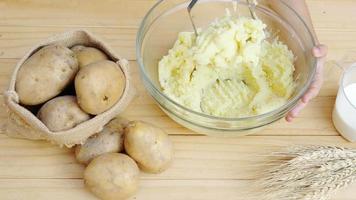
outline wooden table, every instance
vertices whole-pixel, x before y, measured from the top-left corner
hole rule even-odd
[[[167,130],[170,134],[175,146],[175,162],[170,169],[159,175],[142,174],[141,188],[133,199],[142,200],[191,200],[243,199],[240,194],[255,176],[265,158],[254,155],[280,149],[291,144],[335,144],[356,147],[356,144],[347,143],[335,130],[331,120],[331,114],[337,90],[338,71],[330,67],[333,60],[342,60],[348,53],[356,62],[356,0],[307,0],[319,39],[330,47],[330,52],[325,72],[325,83],[320,94],[301,114],[294,122],[289,124],[282,120],[263,131],[251,136],[232,138],[215,138],[198,135],[182,127],[167,117],[154,103],[141,84],[135,59],[135,38],[138,26],[146,11],[154,4],[156,0],[75,0],[49,1],[35,0],[0,0],[0,90],[2,91],[7,87],[10,75],[16,63],[32,45],[54,34],[75,28],[85,28],[107,40],[118,53],[129,60],[135,72],[134,80],[139,89],[140,95],[123,115],[130,119],[139,119],[151,122]],[[72,150],[58,147],[42,141],[30,141],[10,138],[0,133],[0,200],[10,200],[49,199],[54,200],[83,199],[94,199],[96,198],[83,188],[82,174],[84,167],[76,163]],[[334,199],[345,200],[356,199],[356,184],[336,195]],[[4,123],[6,116],[2,105],[0,115],[0,121]]]

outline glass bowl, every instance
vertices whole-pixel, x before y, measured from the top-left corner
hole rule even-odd
[[[311,50],[315,43],[313,36],[305,23],[295,10],[284,3],[281,3],[280,8],[284,14],[278,14],[271,9],[264,3],[260,1],[255,10],[257,15],[267,26],[270,32],[277,35],[281,41],[287,44],[296,57],[294,78],[297,83],[295,91],[287,102],[282,106],[267,113],[255,116],[239,118],[226,118],[213,116],[191,110],[181,105],[170,98],[162,92],[158,79],[158,63],[173,45],[177,38],[179,32],[184,31],[193,31],[187,10],[190,0],[161,0],[154,5],[146,15],[140,26],[137,37],[136,52],[141,75],[145,87],[161,108],[167,115],[180,124],[190,129],[200,133],[220,136],[227,135],[244,135],[255,131],[284,117],[297,103],[309,87],[314,77],[316,69],[316,59],[311,55]],[[233,10],[235,6],[238,16],[250,16],[248,5],[245,1],[221,0],[200,0],[195,6],[192,11],[193,16],[196,26],[204,28],[215,19],[224,16],[227,8]]]

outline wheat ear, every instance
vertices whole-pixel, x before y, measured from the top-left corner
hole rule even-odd
[[[273,154],[274,157],[282,157],[290,159],[284,161],[281,165],[267,170],[262,175],[261,179],[256,182],[259,189],[260,199],[269,200],[281,199],[286,200],[326,200],[337,190],[346,187],[356,181],[356,150],[339,147],[329,146],[309,146],[305,147],[293,147],[284,152],[278,152]]]

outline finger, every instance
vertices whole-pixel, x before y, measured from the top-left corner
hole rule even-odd
[[[313,87],[309,88],[307,92],[302,98],[302,102],[306,104],[310,102],[310,100],[316,97],[320,90],[320,88],[318,87]]]
[[[320,90],[323,82],[322,70],[328,50],[327,46],[320,44],[313,48],[312,52],[313,52],[314,57],[318,58],[317,65],[317,71],[315,75],[313,83],[311,85],[299,103],[289,112],[285,118],[288,122],[294,121],[292,120],[296,117],[297,117],[300,112],[307,104],[312,98],[316,97]]]
[[[304,102],[299,102],[295,108],[294,108],[290,111],[290,115],[294,118],[298,116],[301,110],[304,109],[307,104],[303,103]]]
[[[306,104],[312,99],[316,97],[320,91],[321,87],[322,87],[323,79],[321,75],[316,75],[318,76],[313,82],[307,91],[302,98],[302,102]]]
[[[317,96],[321,88],[323,83],[323,79],[322,70],[320,71],[318,70],[315,76],[314,80],[311,85],[308,89],[307,91],[302,98],[302,102],[307,103],[313,98]],[[322,67],[323,62],[321,61],[317,64],[321,64]]]
[[[303,102],[300,102],[287,114],[286,119],[289,123],[290,122],[299,115],[300,112],[307,104]]]
[[[288,122],[292,122],[294,118],[288,115],[285,117],[286,122],[287,121]]]
[[[322,86],[323,82],[323,68],[325,61],[324,57],[320,58],[318,58],[317,65],[317,71],[315,75],[314,80],[308,90],[302,98],[303,103],[307,103],[312,99],[317,96]]]
[[[328,51],[328,47],[324,45],[320,44],[320,45],[315,46],[312,51],[314,56],[318,58],[321,58],[326,56]]]

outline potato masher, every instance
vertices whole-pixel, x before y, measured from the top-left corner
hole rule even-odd
[[[198,36],[198,32],[195,25],[191,12],[191,11],[195,5],[198,1],[199,0],[191,0],[191,2],[189,4],[187,8],[189,16],[192,26],[194,30],[195,35]],[[254,19],[258,18],[257,17],[254,10],[256,6],[256,1],[253,1],[253,3],[250,2],[250,0],[246,0],[248,4],[250,13],[252,18]],[[240,0],[236,0],[234,1],[238,1]]]

